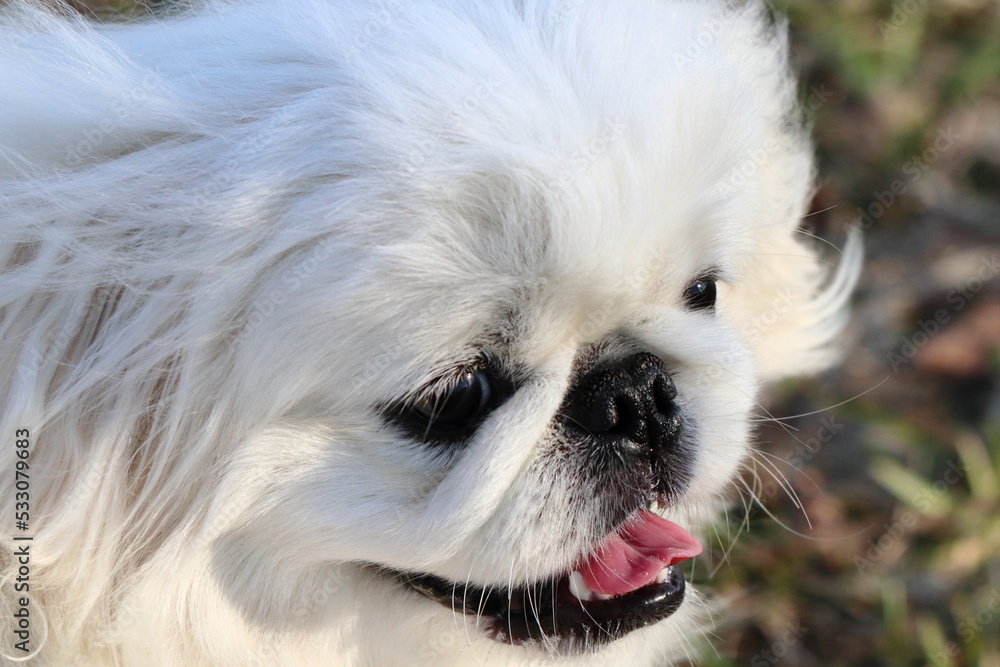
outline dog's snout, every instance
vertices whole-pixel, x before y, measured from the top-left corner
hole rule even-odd
[[[679,497],[690,482],[694,453],[683,436],[685,420],[677,400],[678,392],[673,377],[661,359],[646,351],[597,365],[579,378],[565,398],[557,422],[570,441],[578,445],[569,451],[576,452],[578,464],[599,480],[618,507],[627,513],[646,504],[652,499],[664,501]]]
[[[563,410],[566,426],[572,430],[583,431],[587,436],[615,449],[658,459],[677,445],[680,419],[675,402],[677,391],[672,378],[660,359],[650,353],[638,353],[611,364],[598,367],[585,374],[570,393]]]

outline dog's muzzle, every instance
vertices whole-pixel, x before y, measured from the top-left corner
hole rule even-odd
[[[578,476],[572,485],[590,502],[599,502],[601,519],[608,521],[606,532],[569,569],[546,580],[511,588],[450,581],[426,573],[391,572],[408,586],[455,611],[479,617],[489,635],[500,642],[513,644],[542,643],[570,652],[594,648],[666,618],[679,608],[685,595],[685,580],[675,565],[700,553],[701,545],[682,528],[651,511],[676,499],[687,485],[694,455],[685,441],[685,426],[673,378],[659,357],[644,352],[597,365],[581,375],[566,396],[554,422],[562,443],[560,456]]]

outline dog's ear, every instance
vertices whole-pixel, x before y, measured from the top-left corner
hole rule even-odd
[[[838,262],[825,257],[819,252],[818,245],[802,231],[768,240],[760,250],[744,276],[729,287],[729,294],[720,299],[720,312],[746,341],[754,356],[761,379],[765,381],[814,372],[830,366],[840,356],[836,340],[846,325],[850,295],[861,271],[863,254],[859,232],[851,232]]]

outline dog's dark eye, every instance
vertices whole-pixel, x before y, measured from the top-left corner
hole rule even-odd
[[[515,389],[513,382],[497,371],[493,364],[485,360],[475,366],[464,369],[457,376],[436,382],[437,387],[429,387],[424,397],[388,408],[384,414],[416,440],[434,444],[457,444],[467,439],[492,411],[498,407],[512,395]]]
[[[463,373],[453,387],[441,396],[434,396],[415,402],[410,408],[413,416],[424,422],[434,431],[451,431],[463,429],[470,424],[478,421],[490,403],[492,394],[491,381],[485,372],[476,370]]]
[[[684,293],[685,302],[690,309],[699,311],[706,310],[713,310],[715,306],[717,297],[716,278],[710,275],[706,275],[697,279],[688,286]]]

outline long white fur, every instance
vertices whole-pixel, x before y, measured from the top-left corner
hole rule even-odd
[[[798,115],[782,26],[771,26],[761,6],[709,0],[262,0],[211,4],[138,24],[102,26],[25,1],[5,7],[0,24],[0,432],[6,444],[18,428],[31,430],[32,585],[36,638],[48,628],[36,665],[406,665],[661,664],[698,640],[696,604],[591,656],[559,656],[549,647],[505,647],[481,636],[474,620],[421,599],[355,565],[368,561],[491,585],[517,584],[562,572],[594,540],[565,526],[588,526],[600,508],[569,506],[570,487],[547,487],[546,442],[580,350],[622,330],[672,361],[684,406],[700,424],[695,484],[670,515],[691,525],[704,520],[746,453],[748,416],[759,381],[820,369],[831,361],[860,254],[852,243],[835,278],[796,230],[807,204],[813,175],[809,144]],[[374,411],[475,355],[483,333],[499,329],[531,379],[458,456],[446,458],[385,428]],[[724,278],[717,317],[684,311],[680,297],[686,284],[708,267]],[[3,445],[0,490],[4,521],[13,516],[15,450]],[[0,535],[5,605],[13,604],[11,530]],[[540,504],[551,510],[530,526],[522,518]]]

